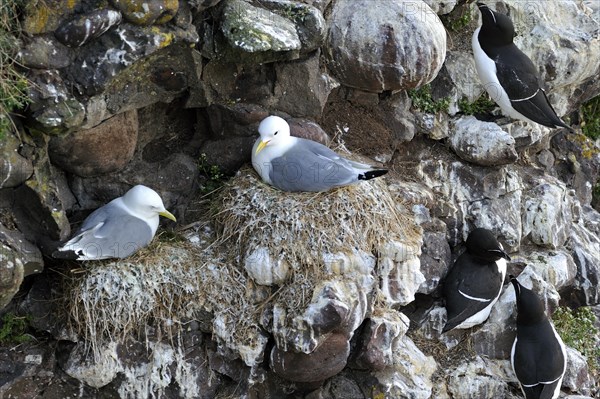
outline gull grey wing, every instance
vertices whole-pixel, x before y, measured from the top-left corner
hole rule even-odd
[[[328,190],[332,188],[349,184],[358,181],[358,174],[349,162],[330,149],[318,143],[309,140],[299,139],[297,143],[282,156],[272,160],[271,171],[269,176],[273,184],[280,189],[286,191],[310,191],[315,192]]]
[[[149,244],[153,237],[152,232],[147,223],[140,219],[131,215],[120,208],[108,205],[98,209],[88,217],[76,235],[63,246],[59,251],[73,251],[81,257],[92,259],[121,258],[127,257],[143,247]]]

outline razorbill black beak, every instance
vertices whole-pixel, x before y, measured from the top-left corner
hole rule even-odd
[[[488,250],[488,252],[492,253],[505,259],[508,261],[512,260],[511,259],[510,257],[504,250],[500,249],[490,249],[492,250]]]

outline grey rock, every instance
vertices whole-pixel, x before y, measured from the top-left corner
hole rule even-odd
[[[340,374],[332,377],[328,380],[323,388],[323,399],[363,399],[364,396],[357,382],[353,379],[345,376]]]
[[[34,166],[35,171],[31,178],[14,190],[14,215],[17,226],[25,235],[29,239],[39,245],[45,243],[49,240],[57,241],[66,239],[70,233],[70,226],[66,216],[65,211],[72,205],[70,193],[66,191],[64,183],[64,174],[51,165],[47,158],[40,158]]]
[[[406,92],[400,92],[392,95],[383,101],[382,101],[380,109],[383,119],[391,130],[394,138],[398,142],[404,142],[412,140],[414,138],[416,131],[416,126],[414,122],[414,115],[410,108],[411,102]]]
[[[124,168],[132,158],[136,147],[138,132],[138,120],[136,110],[119,114],[95,127],[90,129],[78,131],[64,137],[55,137],[50,140],[48,151],[52,162],[67,171],[82,177],[89,177],[116,172]]]
[[[189,0],[190,5],[198,11],[202,11],[209,8],[214,6],[221,2],[221,0]],[[182,6],[181,4],[180,7]]]
[[[0,243],[0,309],[3,309],[12,299],[18,291],[24,276],[23,263],[18,253],[8,246],[1,242]]]
[[[19,52],[20,61],[25,67],[41,69],[59,69],[67,67],[70,64],[73,57],[73,51],[59,42],[53,35],[37,35],[25,40]]]
[[[72,63],[65,71],[79,93],[90,96],[104,92],[110,96],[107,100],[109,110],[114,114],[124,111],[123,106],[118,107],[114,102],[130,104],[138,102],[143,102],[138,108],[158,101],[169,102],[193,83],[197,75],[195,68],[197,64],[191,57],[192,50],[189,45],[197,42],[199,38],[193,24],[184,29],[170,24],[150,27],[122,23],[86,45],[79,48]]]
[[[459,365],[456,369],[451,372],[448,381],[448,391],[453,397],[460,398],[471,398],[487,399],[504,398],[508,396],[509,390],[508,384],[502,379],[497,377],[502,373],[494,363],[487,361],[481,357],[477,357]]]
[[[44,262],[41,252],[33,243],[29,242],[23,234],[19,231],[14,229],[10,229],[0,223],[0,244],[11,249],[14,258],[13,261],[14,263],[18,257],[22,268],[23,277],[43,272]]]
[[[326,74],[321,72],[319,68],[319,52],[305,60],[299,60],[275,64],[275,71],[277,78],[274,90],[276,101],[275,107],[279,110],[286,112],[294,116],[299,117],[318,118],[322,113],[330,93],[334,89],[340,85],[337,82]]]
[[[392,366],[374,374],[380,384],[390,397],[399,398],[403,398],[426,399],[430,398],[433,389],[432,376],[437,369],[437,365],[433,357],[424,355],[411,339],[404,335],[395,342],[393,351],[394,361]]]
[[[328,134],[315,122],[306,119],[300,118],[294,118],[287,120],[287,121],[290,126],[290,133],[292,136],[299,137],[307,139],[318,142],[324,145],[329,145],[331,140]]]
[[[21,142],[17,137],[10,133],[6,133],[0,141],[0,188],[7,188],[19,186],[31,176],[33,172],[33,165],[31,161],[20,155],[19,150],[21,146]]]
[[[598,303],[600,299],[600,269],[598,266],[600,263],[600,234],[598,227],[600,220],[600,215],[595,211],[586,207],[583,219],[592,222],[587,225],[580,222],[572,225],[567,246],[572,252],[573,258],[577,267],[577,272],[574,286],[572,287],[574,295],[578,305],[589,305]],[[595,221],[596,227],[592,226]]]
[[[419,289],[425,278],[420,268],[420,262],[419,257],[421,249],[410,247],[402,243],[394,242],[390,242],[379,246],[378,251],[378,272],[381,282],[381,292],[387,302],[393,304],[406,305],[415,299],[415,295]]]
[[[366,320],[358,340],[357,346],[353,350],[355,354],[352,359],[353,364],[362,369],[376,370],[379,371],[385,368],[393,365],[394,361],[393,351],[394,341],[399,337],[404,335],[408,329],[408,320],[400,313],[391,309],[386,311],[378,312],[377,316],[373,316]]]
[[[562,386],[568,388],[570,391],[585,395],[591,395],[596,382],[588,369],[587,359],[580,353],[576,350],[570,347],[567,347],[567,369],[563,378]]]
[[[436,232],[424,231],[422,251],[420,258],[421,270],[426,280],[419,286],[418,293],[429,294],[433,292],[438,286],[440,281],[447,273],[451,265],[451,250],[447,240],[445,232]]]
[[[450,129],[448,116],[446,114],[442,113],[433,114],[420,112],[416,111],[415,114],[415,122],[417,131],[424,134],[434,140],[440,140],[449,137]]]
[[[514,138],[516,148],[520,149],[534,144],[539,142],[549,135],[551,131],[549,128],[538,124],[527,123],[520,121],[515,121],[501,126]]]
[[[163,24],[171,20],[177,13],[179,6],[179,1],[159,0],[111,0],[112,5],[122,13],[125,19],[137,25],[158,25]]]
[[[258,126],[260,122],[270,114],[265,108],[254,104],[237,103],[231,106],[214,104],[208,108],[208,117],[211,134],[213,138],[247,137],[258,138]]]
[[[244,52],[252,53],[269,51],[280,52],[298,50],[302,47],[294,24],[288,19],[262,8],[256,7],[242,0],[226,0],[224,5],[221,29],[230,46]]]
[[[70,95],[63,80],[57,71],[53,70],[32,70],[29,74],[32,84],[30,90],[30,97],[32,101],[28,110],[28,119],[26,123],[36,129],[46,134],[54,135],[63,134],[72,130],[81,125],[85,117],[85,107],[76,99]]]
[[[296,26],[297,33],[302,45],[302,53],[310,52],[319,48],[322,44],[325,37],[327,25],[321,11],[317,8],[304,2],[285,0],[266,0],[261,3],[271,10],[280,15],[293,21]]]
[[[298,353],[282,351],[277,346],[273,347],[270,356],[270,366],[275,373],[288,380],[296,382],[309,382],[322,381],[337,374],[345,367],[350,351],[350,347],[349,342],[345,334],[336,333],[331,335],[310,353]]]
[[[535,244],[552,248],[557,248],[563,245],[569,235],[573,219],[572,209],[573,203],[572,193],[565,187],[564,183],[550,179],[543,179],[531,189],[523,193],[523,208],[522,212],[523,224],[523,236],[528,238]]]
[[[324,51],[328,62],[328,66],[335,76],[343,85],[373,92],[408,89],[428,83],[434,79],[442,66],[446,53],[446,32],[437,15],[423,2],[411,3],[410,11],[405,3],[393,1],[344,0],[336,2],[329,20],[330,26]]]
[[[460,157],[465,160],[479,165],[488,166],[494,166],[508,164],[515,162],[518,158],[514,140],[511,136],[498,127],[495,123],[482,122],[471,116],[460,118],[454,122],[451,129],[450,142],[451,147],[456,153]]]
[[[54,31],[55,37],[62,43],[70,47],[79,47],[100,36],[108,30],[121,22],[122,17],[120,12],[108,9],[96,10],[86,14],[79,15],[75,18],[62,24],[59,28]]]
[[[425,0],[425,1],[429,6],[435,12],[439,15],[442,15],[450,13],[454,8],[456,6],[457,2],[456,0],[434,1],[435,0]]]
[[[205,154],[205,161],[206,165],[217,166],[222,173],[233,174],[243,165],[251,160],[251,154],[252,148],[256,140],[254,137],[247,137],[240,136],[222,139],[208,140],[203,143],[200,149],[201,154]]]

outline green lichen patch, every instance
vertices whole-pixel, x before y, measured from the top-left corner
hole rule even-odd
[[[17,344],[29,341],[32,337],[27,333],[30,323],[30,316],[18,316],[13,313],[7,313],[2,316],[0,323],[0,344]]]
[[[581,307],[576,310],[573,310],[567,307],[559,307],[555,312],[552,317],[555,327],[565,344],[581,352],[587,359],[589,369],[591,373],[597,376],[600,372],[600,347],[597,339],[599,335],[599,330],[595,327],[596,317],[590,307]]]
[[[484,93],[473,102],[469,102],[467,98],[463,98],[458,101],[458,105],[460,112],[466,115],[476,115],[489,114],[493,110],[496,105],[489,97],[488,93]]]
[[[453,32],[462,32],[469,24],[473,19],[472,11],[469,4],[457,8],[450,13],[442,16],[440,18],[444,26],[449,30]]]
[[[435,114],[439,112],[448,112],[450,102],[450,98],[434,99],[432,96],[430,85],[426,85],[410,90],[409,89],[408,94],[412,101],[412,107],[426,113]]]
[[[0,4],[0,140],[6,136],[8,130],[12,128],[12,123],[10,117],[10,113],[15,110],[24,106],[28,102],[27,91],[29,82],[19,69],[16,58],[19,47],[18,38],[20,32],[17,15],[21,2],[14,0],[3,1]]]
[[[582,123],[581,124],[583,133],[588,137],[593,140],[600,139],[600,95],[588,101],[582,105],[580,110]]]
[[[200,191],[204,194],[209,194],[214,192],[220,188],[224,184],[227,177],[225,175],[217,165],[212,165],[208,163],[206,154],[202,153],[198,161],[198,168],[201,174],[207,178],[203,184]]]

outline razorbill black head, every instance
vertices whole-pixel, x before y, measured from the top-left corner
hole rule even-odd
[[[485,259],[490,260],[495,262],[501,258],[508,260],[510,260],[509,255],[505,252],[503,248],[491,231],[483,228],[475,228],[469,235],[466,242],[467,251],[474,256]]]
[[[443,290],[446,300],[447,322],[443,329],[443,333],[455,328],[462,329],[469,328],[484,322],[488,317],[501,292],[506,272],[506,260],[510,259],[490,230],[478,228],[469,233],[466,243],[466,251],[459,256],[444,281]]]
[[[562,121],[556,114],[542,88],[541,79],[537,69],[527,55],[517,48],[512,41],[515,35],[513,23],[508,16],[492,10],[485,4],[478,1],[477,5],[482,16],[482,26],[476,29],[473,35],[472,44],[476,67],[480,79],[485,89],[493,100],[500,106],[504,114],[513,118],[541,124],[552,128],[559,127],[571,128]]]
[[[562,381],[566,368],[566,350],[563,342],[545,313],[543,304],[537,294],[521,285],[516,278],[511,276],[511,281],[515,290],[517,306],[517,334],[511,350],[511,364],[526,399],[554,399],[558,398]]]

